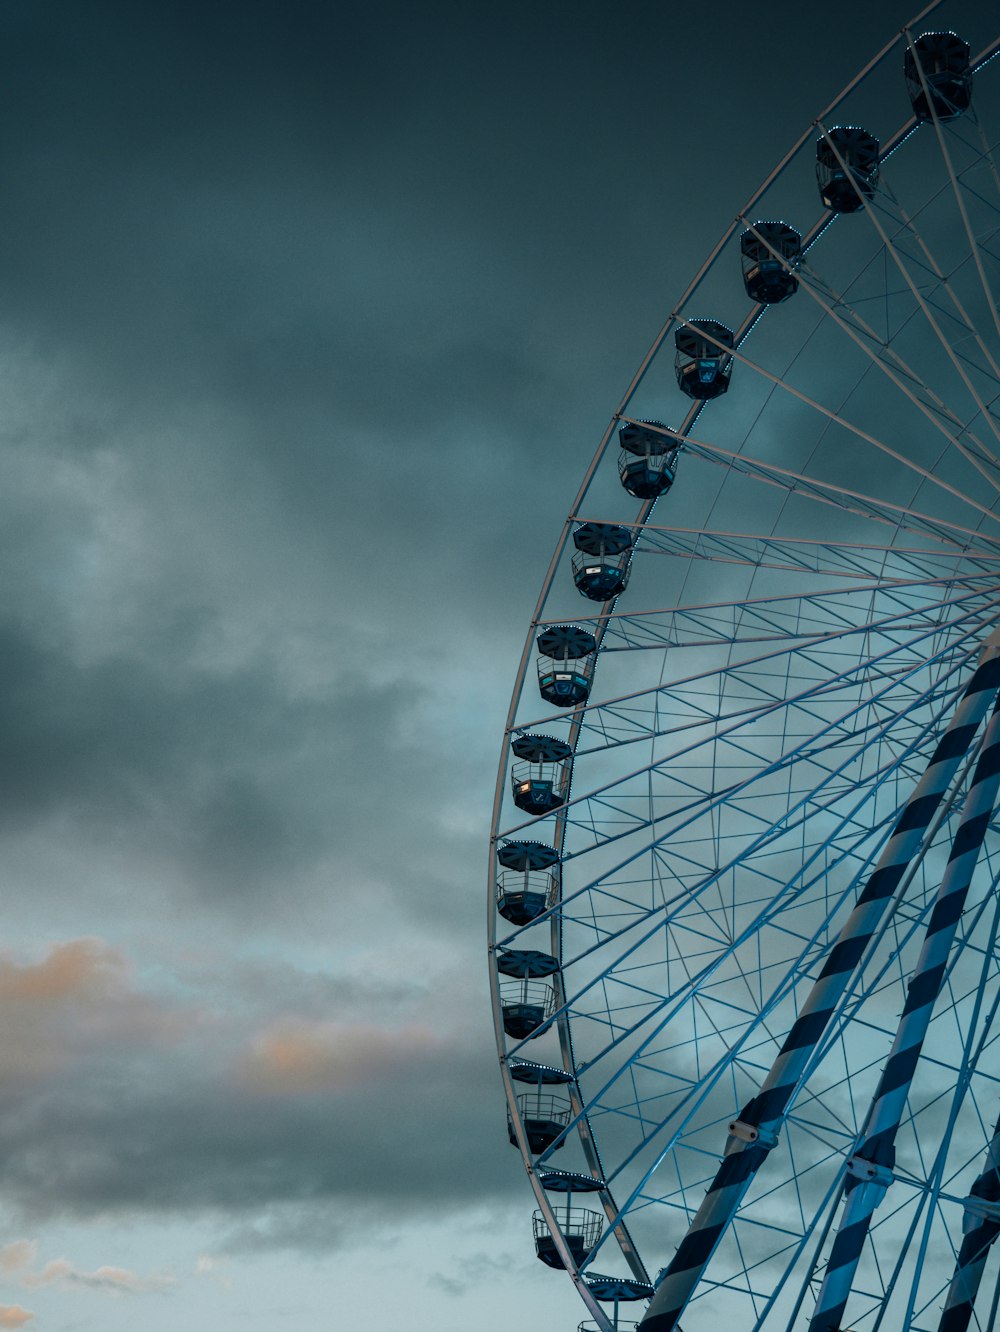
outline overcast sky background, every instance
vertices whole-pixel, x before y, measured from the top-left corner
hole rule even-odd
[[[585,1314],[568,1284],[533,1258],[530,1191],[506,1135],[487,996],[484,925],[486,849],[496,754],[526,624],[564,514],[612,409],[665,315],[733,213],[810,120],[911,12],[909,4],[850,0],[817,13],[797,4],[460,5],[9,0],[0,10],[0,568],[0,844],[6,919],[0,961],[1,1326],[52,1332],[247,1328],[569,1332]],[[967,6],[980,30],[992,7]]]

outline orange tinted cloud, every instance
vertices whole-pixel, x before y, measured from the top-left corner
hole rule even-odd
[[[440,1045],[431,1029],[414,1024],[393,1032],[371,1025],[287,1018],[268,1026],[253,1039],[241,1067],[243,1078],[254,1090],[276,1093],[298,1093],[325,1090],[344,1090],[392,1076],[401,1067],[435,1053]]]
[[[176,1279],[168,1274],[154,1274],[144,1277],[127,1269],[108,1265],[102,1266],[91,1272],[78,1268],[64,1257],[48,1261],[36,1272],[24,1272],[21,1278],[21,1286],[32,1289],[56,1285],[66,1285],[114,1294],[139,1294],[164,1291],[176,1285]]]
[[[140,992],[133,984],[127,959],[105,941],[95,938],[81,938],[53,945],[46,956],[38,963],[23,963],[9,956],[0,955],[0,1019],[5,1037],[0,1047],[0,1075],[9,1080],[34,1080],[56,1071],[74,1058],[91,1057],[95,1050],[114,1050],[128,1045],[139,1048],[174,1043],[196,1020],[196,1015],[180,1013]]]
[[[12,1306],[0,1306],[0,1328],[13,1329],[22,1327],[35,1318],[35,1314],[19,1305]]]
[[[37,1241],[27,1239],[14,1241],[0,1248],[0,1271],[9,1273],[23,1270],[32,1266],[37,1256]]]
[[[176,1278],[169,1274],[159,1273],[142,1276],[128,1269],[104,1264],[91,1273],[74,1268],[66,1277],[69,1283],[111,1293],[122,1293],[137,1294],[166,1291],[177,1284]]]
[[[87,997],[123,989],[127,969],[123,956],[101,940],[94,938],[81,938],[53,946],[49,953],[40,963],[20,965],[8,957],[0,958],[0,1000],[52,1000]]]

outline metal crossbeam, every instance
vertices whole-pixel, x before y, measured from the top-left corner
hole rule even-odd
[[[894,890],[917,851],[942,798],[1000,686],[1000,657],[988,650],[974,674],[917,787],[902,811],[894,832],[789,1033],[761,1089],[733,1123],[720,1166],[704,1200],[669,1266],[640,1325],[641,1332],[672,1332],[750,1184],[776,1143],[789,1104],[798,1088],[816,1044],[820,1040]]]
[[[1000,785],[1000,711],[995,711],[989,724],[914,974],[910,981],[896,1036],[874,1097],[863,1136],[848,1166],[844,1190],[845,1204],[809,1332],[830,1332],[840,1327],[875,1209],[893,1180],[896,1136],[905,1110],[911,1084],[943,980],[947,962]]]

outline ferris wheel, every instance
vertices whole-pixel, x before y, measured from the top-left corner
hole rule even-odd
[[[671,313],[614,414],[561,531],[525,642],[505,733],[493,815],[489,873],[491,986],[510,1142],[520,1151],[534,1192],[536,1257],[571,1276],[588,1310],[582,1329],[705,1332],[715,1328],[949,1332],[1000,1325],[1000,825],[1000,314],[1000,23],[988,5],[928,5],[873,58],[797,142],[736,217]]]

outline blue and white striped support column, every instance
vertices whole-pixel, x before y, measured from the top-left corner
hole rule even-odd
[[[873,1214],[892,1181],[896,1137],[933,1010],[944,981],[948,961],[977,860],[1000,787],[1000,707],[990,718],[946,867],[929,920],[890,1054],[880,1079],[865,1126],[864,1137],[848,1166],[844,1206],[809,1332],[839,1332]]]
[[[998,1121],[987,1154],[985,1167],[971,1188],[963,1224],[963,1238],[957,1258],[955,1271],[946,1300],[937,1332],[966,1332],[970,1324],[976,1297],[990,1249],[1000,1232],[1000,1121]]]
[[[673,1332],[718,1243],[733,1218],[756,1173],[776,1143],[787,1107],[829,1022],[895,890],[899,886],[1000,685],[1000,658],[995,633],[983,652],[978,665],[920,781],[905,806],[878,863],[831,950],[759,1093],[751,1100],[731,1126],[724,1154],[716,1175],[664,1275],[639,1326],[641,1332]]]

